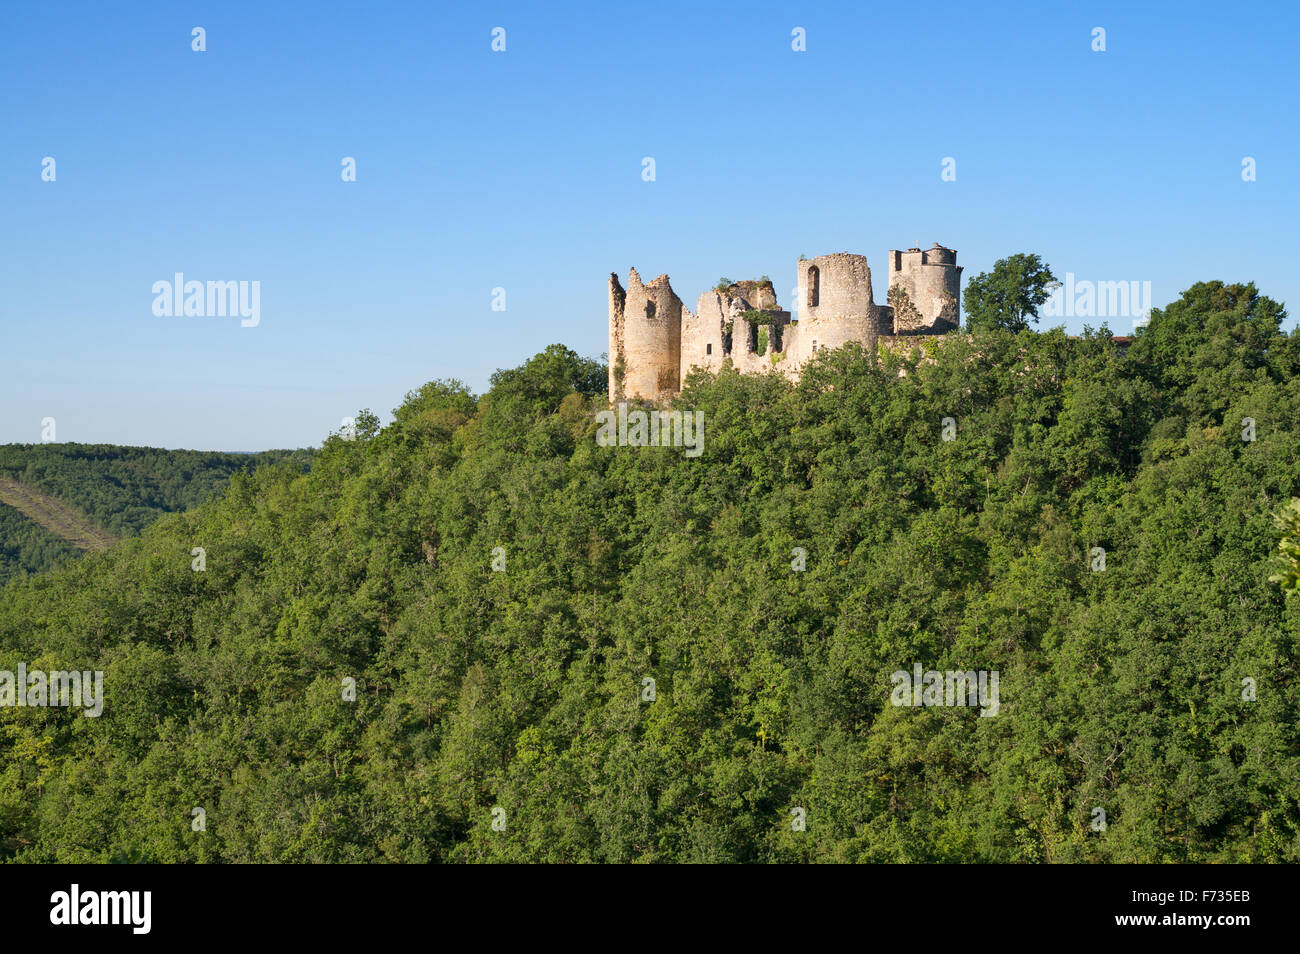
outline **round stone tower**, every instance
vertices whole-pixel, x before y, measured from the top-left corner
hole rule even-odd
[[[963,268],[956,265],[956,252],[935,243],[931,249],[923,251],[918,248],[889,252],[889,278],[890,300],[894,308],[894,334],[936,334],[954,330],[958,327],[960,312],[960,279]]]
[[[680,389],[680,359],[682,316],[682,303],[671,287],[668,276],[664,273],[649,283],[643,283],[636,269],[631,268],[626,292],[619,284],[616,275],[610,275],[610,400],[642,398],[661,403],[676,395]]]
[[[848,253],[837,253],[799,261],[797,267],[797,312],[791,310],[798,323],[789,336],[790,358],[799,366],[819,350],[839,348],[851,341],[861,343],[867,350],[874,350],[878,336],[892,331],[889,309],[875,304],[873,300],[870,269],[865,256]]]

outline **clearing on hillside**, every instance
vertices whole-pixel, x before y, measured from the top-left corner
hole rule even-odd
[[[84,515],[53,497],[5,477],[0,477],[0,502],[13,507],[48,531],[81,550],[105,550],[115,542],[115,537],[92,524]]]

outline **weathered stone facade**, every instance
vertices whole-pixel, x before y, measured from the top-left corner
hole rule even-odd
[[[889,251],[889,305],[874,304],[870,269],[864,256],[842,252],[797,262],[797,300],[793,312],[780,309],[772,281],[742,281],[701,294],[693,314],[672,291],[667,274],[645,285],[634,268],[630,272],[626,291],[613,273],[609,280],[610,401],[639,397],[661,402],[675,395],[693,366],[716,372],[727,361],[746,374],[774,368],[794,380],[815,352],[856,342],[873,351],[880,342],[897,348],[909,336],[941,334],[959,327],[961,267],[956,265],[956,252],[935,244],[931,250]]]

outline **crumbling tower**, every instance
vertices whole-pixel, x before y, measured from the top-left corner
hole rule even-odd
[[[680,363],[682,303],[671,287],[668,276],[662,274],[649,283],[643,283],[636,269],[631,268],[626,292],[620,285],[616,274],[610,274],[609,317],[610,341],[609,351],[610,373],[610,394],[613,399],[640,398],[662,403],[680,391]]]
[[[889,252],[889,277],[890,303],[894,308],[894,334],[938,334],[957,329],[960,315],[960,279],[963,268],[956,265],[956,252],[935,243],[931,249],[925,251],[915,248],[904,251],[893,250]]]
[[[876,305],[873,300],[870,268],[864,256],[845,252],[799,260],[797,264],[798,326],[790,335],[791,357],[801,365],[819,350],[839,348],[851,341],[860,343],[869,350],[874,350],[878,336],[892,334],[892,318],[887,306]]]

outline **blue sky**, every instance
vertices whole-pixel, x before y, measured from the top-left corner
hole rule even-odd
[[[859,251],[873,264],[876,301],[885,300],[885,250],[939,242],[957,249],[967,279],[1012,252],[1038,252],[1062,278],[1150,281],[1157,306],[1198,280],[1249,281],[1296,309],[1297,123],[1294,41],[1300,21],[1295,4],[818,3],[604,4],[7,4],[0,14],[0,442],[38,442],[43,418],[56,418],[58,440],[235,450],[314,445],[362,406],[387,417],[406,392],[433,378],[459,378],[481,392],[495,368],[513,367],[555,341],[594,357],[607,351],[606,276],[634,265],[647,278],[666,271],[688,307],[718,278],[772,277],[786,306],[799,254]],[[188,279],[261,282],[261,323],[245,329],[236,318],[155,317],[152,285],[179,272]],[[357,182],[340,181],[342,157],[356,157]],[[492,28],[506,28],[506,52],[492,52]],[[206,29],[206,52],[190,50],[194,26]],[[1258,181],[1242,182],[1241,162],[1254,157]],[[943,157],[956,159],[956,181],[941,181]],[[791,50],[793,28],[806,30],[806,52]],[[493,288],[506,289],[506,311],[491,310]],[[56,181],[41,181],[45,156],[56,159]],[[1091,50],[1096,26],[1106,28],[1106,52]],[[655,158],[655,182],[642,181],[644,156]]]

